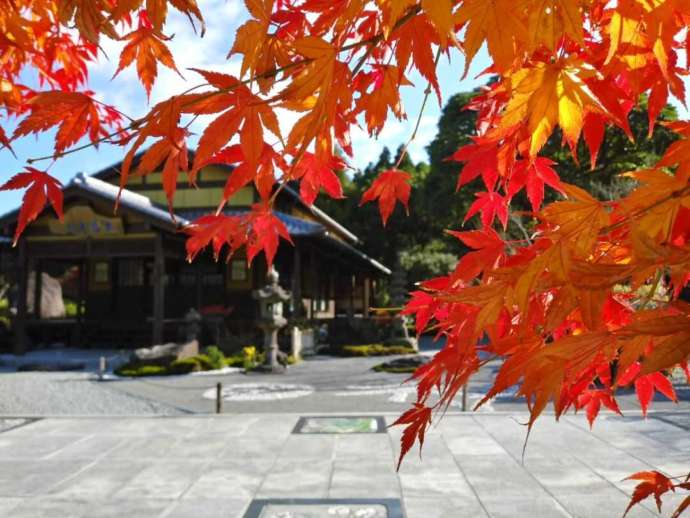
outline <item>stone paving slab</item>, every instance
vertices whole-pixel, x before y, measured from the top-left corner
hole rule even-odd
[[[23,517],[203,517],[245,518],[257,500],[300,499],[324,504],[320,507],[290,509],[279,503],[261,516],[340,516],[329,511],[335,501],[378,500],[399,501],[406,518],[508,517],[605,517],[622,515],[635,483],[621,480],[635,471],[657,469],[676,475],[689,471],[690,463],[687,453],[690,410],[642,418],[602,415],[591,432],[583,416],[565,416],[560,423],[545,415],[534,428],[522,460],[526,418],[525,414],[449,414],[429,430],[421,459],[415,446],[397,473],[395,468],[401,428],[387,428],[385,433],[293,434],[300,414],[271,414],[141,418],[46,418],[0,433],[0,516]],[[652,502],[632,510],[631,517],[653,516]],[[353,508],[353,516],[368,516],[366,510]],[[386,423],[391,425],[397,415],[384,415]]]

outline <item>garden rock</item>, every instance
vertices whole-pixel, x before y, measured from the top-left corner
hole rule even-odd
[[[180,344],[174,343],[169,343],[146,348],[140,348],[135,350],[129,359],[133,362],[153,362],[161,364],[168,364],[174,361],[183,359],[195,356],[199,354],[199,344],[197,340],[192,341]]]

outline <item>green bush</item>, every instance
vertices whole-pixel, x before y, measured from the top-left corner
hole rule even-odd
[[[119,367],[114,371],[116,375],[126,377],[137,377],[163,375],[168,375],[169,373],[167,367],[156,365],[146,365],[130,363]]]
[[[204,370],[198,357],[192,357],[173,361],[167,369],[167,374],[187,374],[191,372],[198,372]]]
[[[200,370],[205,371],[214,369],[213,365],[209,357],[205,354],[199,354],[191,358],[193,358],[200,366]]]
[[[233,355],[231,356],[226,356],[225,359],[225,365],[228,367],[243,367],[244,362],[244,358],[243,355]]]
[[[218,370],[223,368],[226,365],[224,353],[216,346],[208,346],[205,351],[211,368],[210,370]]]
[[[413,354],[417,352],[412,347],[405,345],[397,345],[370,344],[366,345],[347,345],[334,347],[329,351],[334,355],[346,357],[360,357],[379,356],[390,355]]]

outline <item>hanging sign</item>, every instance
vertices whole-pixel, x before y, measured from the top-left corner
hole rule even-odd
[[[111,218],[100,215],[94,212],[92,208],[88,206],[76,206],[66,210],[62,223],[58,220],[49,220],[50,233],[58,235],[70,235],[96,237],[102,236],[119,235],[124,234],[122,218]]]

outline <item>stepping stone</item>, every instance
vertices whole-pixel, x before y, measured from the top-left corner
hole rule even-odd
[[[396,499],[266,499],[253,501],[245,514],[243,518],[403,518],[400,501]]]
[[[386,427],[383,417],[379,416],[306,416],[300,418],[293,432],[295,434],[349,434],[372,433],[385,433]]]

